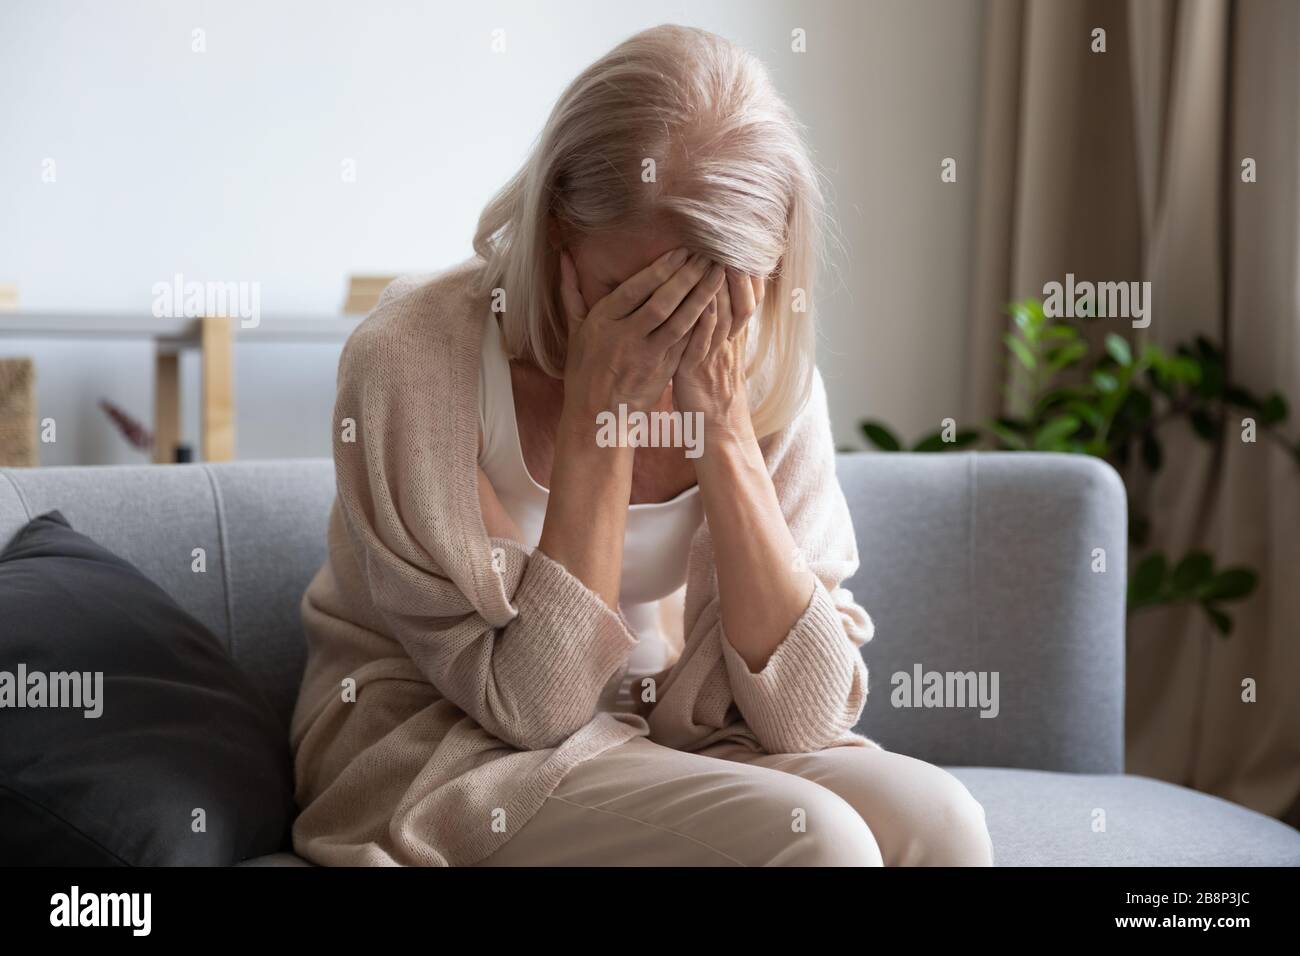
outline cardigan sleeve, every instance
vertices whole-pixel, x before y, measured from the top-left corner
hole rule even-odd
[[[682,672],[669,675],[661,701],[651,718],[652,731],[680,746],[726,724],[721,701],[734,705],[761,747],[769,753],[797,753],[821,750],[850,734],[866,703],[867,671],[858,649],[873,636],[873,623],[843,584],[858,568],[858,553],[849,511],[835,474],[835,454],[821,377],[815,375],[809,400],[796,420],[766,443],[765,456],[783,514],[798,548],[797,557],[816,578],[809,604],[759,672],[753,674],[725,635],[719,607],[711,541],[704,527],[693,553],[684,624],[690,639],[679,663]]]
[[[819,578],[808,607],[759,672],[753,673],[722,632],[720,638],[724,661],[737,706],[765,750],[771,753],[796,753],[820,750],[849,731],[859,718],[866,701],[867,673],[858,649],[857,633],[844,625],[842,611]]]
[[[506,626],[494,626],[475,610],[460,617],[417,617],[395,612],[391,604],[384,610],[396,636],[412,659],[438,691],[493,736],[520,750],[553,749],[594,718],[602,691],[637,643],[623,619],[565,568],[536,549],[529,554],[514,551],[502,576],[517,613]]]
[[[468,485],[459,474],[456,407],[455,381],[430,372],[434,359],[414,353],[415,336],[391,334],[382,327],[350,339],[340,363],[336,419],[353,418],[356,431],[353,443],[336,443],[336,486],[348,541],[365,590],[387,634],[397,641],[437,691],[493,736],[520,750],[552,748],[593,719],[601,692],[636,643],[623,618],[560,564],[515,542],[485,538],[475,497],[465,501]],[[452,409],[451,414],[431,414],[432,409]]]

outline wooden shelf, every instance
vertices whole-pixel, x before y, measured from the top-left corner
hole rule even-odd
[[[155,350],[155,462],[171,463],[179,439],[180,397],[177,352],[191,347],[200,351],[201,379],[201,450],[205,461],[233,460],[235,446],[233,344],[342,344],[365,316],[359,315],[313,315],[262,317],[256,327],[244,328],[237,319],[213,318],[160,318],[138,314],[39,312],[0,312],[0,336],[18,338],[152,340]]]
[[[199,347],[201,340],[202,318],[158,318],[138,314],[39,312],[0,312],[0,336],[39,338],[95,338],[146,339],[188,347]],[[257,327],[245,328],[232,320],[233,332],[239,342],[291,343],[298,342],[342,343],[363,319],[362,315],[281,315],[262,317]]]

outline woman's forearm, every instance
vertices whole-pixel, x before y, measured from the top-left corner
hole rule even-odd
[[[697,474],[713,546],[723,627],[726,637],[751,670],[757,674],[807,608],[815,585],[813,575],[803,567],[783,514],[757,440],[750,435],[738,437],[732,435],[710,436],[706,431],[704,453],[697,463]]]
[[[552,467],[550,492],[539,548],[546,555],[561,564],[615,610],[618,604],[625,528],[630,499],[634,449],[623,447],[598,447],[596,440],[596,416],[566,409],[560,421]]]

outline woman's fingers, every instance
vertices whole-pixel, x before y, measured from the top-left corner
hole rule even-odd
[[[731,269],[727,269],[728,290],[732,307],[733,319],[730,333],[733,337],[745,325],[756,308],[755,292],[749,276]]]
[[[748,277],[753,290],[754,298],[754,305],[749,314],[739,321],[734,321],[729,334],[731,338],[738,336],[761,310],[765,295],[766,280],[763,276],[754,275]]]
[[[585,319],[587,310],[578,285],[576,269],[567,251],[562,249],[560,256],[561,281],[560,286],[562,304],[565,310],[568,324],[571,327]]]
[[[681,248],[664,254],[648,266],[623,282],[599,303],[607,312],[602,313],[612,318],[622,318],[630,315],[640,309],[652,295],[685,267],[691,257],[687,249]]]
[[[709,352],[708,359],[712,360],[736,330],[742,323],[735,318],[731,305],[728,283],[724,282],[720,286],[716,299],[720,318],[714,333],[713,340]]]
[[[689,342],[679,361],[688,368],[702,363],[709,354],[716,330],[721,321],[716,295],[707,302],[688,338]]]
[[[650,334],[648,340],[651,346],[660,351],[666,351],[669,346],[686,336],[725,280],[725,274],[722,265],[713,265],[708,270],[681,299],[669,317]],[[675,289],[664,299],[665,303],[678,296]]]
[[[636,324],[637,332],[648,337],[658,329],[669,324],[710,268],[709,259],[698,254],[693,256],[664,283],[660,285],[631,317]],[[706,301],[702,298],[698,303],[696,314]],[[685,332],[683,328],[673,340]]]

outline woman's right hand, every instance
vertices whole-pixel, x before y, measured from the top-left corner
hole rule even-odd
[[[710,304],[725,279],[725,270],[700,255],[691,256],[683,248],[665,254],[600,300],[588,311],[579,287],[576,269],[567,251],[561,251],[561,300],[568,326],[569,343],[565,372],[565,414],[586,427],[594,426],[595,415],[603,411],[616,412],[621,403],[631,411],[646,411],[658,401],[674,374],[698,318]]]
[[[561,252],[561,298],[568,325],[569,342],[564,381],[564,404],[556,440],[545,519],[538,548],[602,598],[610,608],[618,608],[624,538],[632,481],[634,449],[625,446],[603,447],[595,440],[598,415],[624,404],[642,412],[654,404],[667,387],[698,318],[726,277],[720,267],[714,279],[707,262],[680,250],[666,254],[604,297],[588,311],[578,285],[576,269],[567,252]]]

